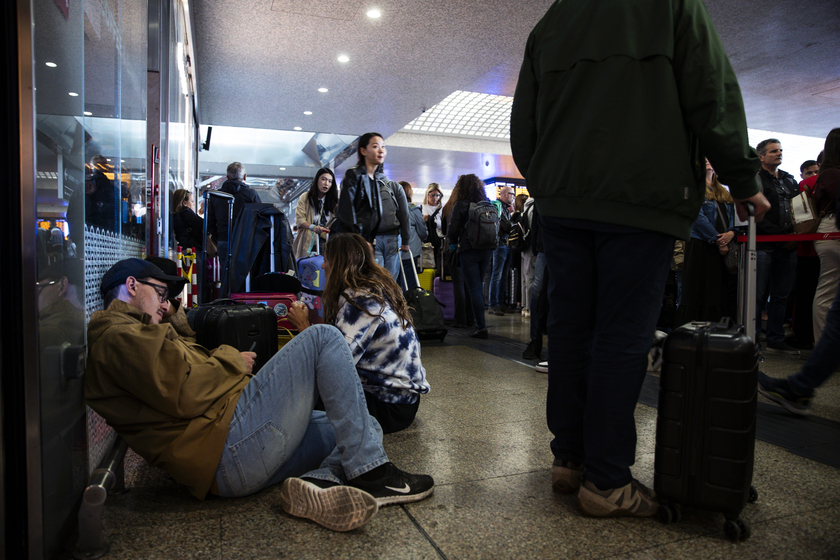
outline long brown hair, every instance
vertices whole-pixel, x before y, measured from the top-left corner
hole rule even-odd
[[[184,206],[184,202],[192,195],[189,191],[185,189],[179,189],[173,192],[172,207],[172,213],[178,213]]]
[[[484,184],[475,174],[469,174],[460,176],[449,198],[442,211],[444,217],[450,216],[456,203],[462,200],[473,202],[488,201],[484,188]]]
[[[706,198],[718,202],[724,202],[729,204],[734,203],[730,193],[723,186],[720,182],[716,173],[712,174],[711,184],[706,184]]]
[[[389,305],[399,317],[402,329],[412,324],[410,312],[401,290],[387,270],[375,262],[373,250],[370,244],[360,235],[352,233],[340,233],[330,237],[325,249],[324,258],[329,263],[329,267],[323,299],[326,323],[335,323],[339,309],[339,300],[342,295],[351,305],[371,316],[381,317],[381,313],[377,316],[363,308],[352,299],[349,292],[364,292],[382,306]]]

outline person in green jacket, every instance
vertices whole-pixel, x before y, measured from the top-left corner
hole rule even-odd
[[[550,276],[548,424],[553,436],[553,490],[563,493],[577,492],[582,513],[594,516],[652,516],[659,506],[652,493],[631,476],[636,440],[634,411],[647,368],[647,357],[661,303],[675,238],[687,239],[704,197],[704,157],[708,157],[736,201],[752,200],[759,218],[769,208],[755,180],[760,161],[748,142],[743,104],[735,74],[702,0],[566,0],[554,3],[529,36],[512,107],[511,120],[511,151],[539,211]]]

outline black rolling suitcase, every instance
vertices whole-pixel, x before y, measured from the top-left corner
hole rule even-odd
[[[440,304],[432,293],[419,286],[419,280],[412,255],[410,261],[416,281],[418,287],[409,290],[401,256],[399,259],[402,275],[406,290],[404,296],[409,307],[414,327],[420,340],[438,339],[443,342],[449,330],[444,325],[443,311]]]
[[[213,349],[223,344],[231,345],[242,352],[251,350],[257,354],[252,372],[256,373],[278,351],[277,324],[277,317],[274,310],[262,304],[245,304],[229,299],[221,299],[191,309],[187,315],[189,325],[197,333],[197,342],[208,349]]]
[[[758,349],[752,329],[754,313],[748,310],[743,314],[745,326],[735,324],[726,317],[718,323],[694,322],[679,327],[669,335],[664,345],[658,404],[654,476],[654,489],[660,502],[659,517],[665,523],[680,519],[680,505],[720,512],[725,515],[724,532],[733,541],[745,540],[750,534],[750,528],[738,518],[746,503],[757,500],[757,493],[752,486],[755,440],[757,399]],[[749,250],[742,256],[743,282],[742,302],[754,310],[755,294],[755,223],[751,215],[749,225],[750,239]]]

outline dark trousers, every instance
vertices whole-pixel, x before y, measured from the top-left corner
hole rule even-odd
[[[790,384],[795,391],[803,395],[812,395],[814,391],[828,379],[840,365],[840,286],[839,284],[837,294],[826,316],[826,322],[820,337],[815,347],[808,357],[807,362],[799,372],[789,378]]]
[[[663,234],[636,230],[632,233],[614,233],[607,224],[594,224],[607,231],[568,227],[563,219],[540,217],[549,273],[549,308],[548,338],[549,364],[547,406],[547,424],[554,437],[551,448],[555,458],[585,464],[585,478],[603,487],[618,488],[631,482],[630,466],[634,463],[636,440],[634,412],[647,369],[649,351],[661,305],[674,244],[674,238]]]
[[[463,274],[465,286],[470,304],[472,306],[476,329],[482,329],[486,328],[485,317],[484,300],[482,290],[482,279],[490,266],[492,257],[492,249],[483,250],[469,249],[459,254],[461,269]]]

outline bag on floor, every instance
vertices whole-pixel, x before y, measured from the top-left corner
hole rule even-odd
[[[399,259],[406,290],[404,296],[410,310],[414,327],[420,340],[435,339],[444,340],[448,332],[444,324],[444,319],[441,306],[433,294],[419,286],[419,279],[417,275],[413,257],[406,259],[411,262],[418,287],[409,290],[403,264],[403,259]]]

